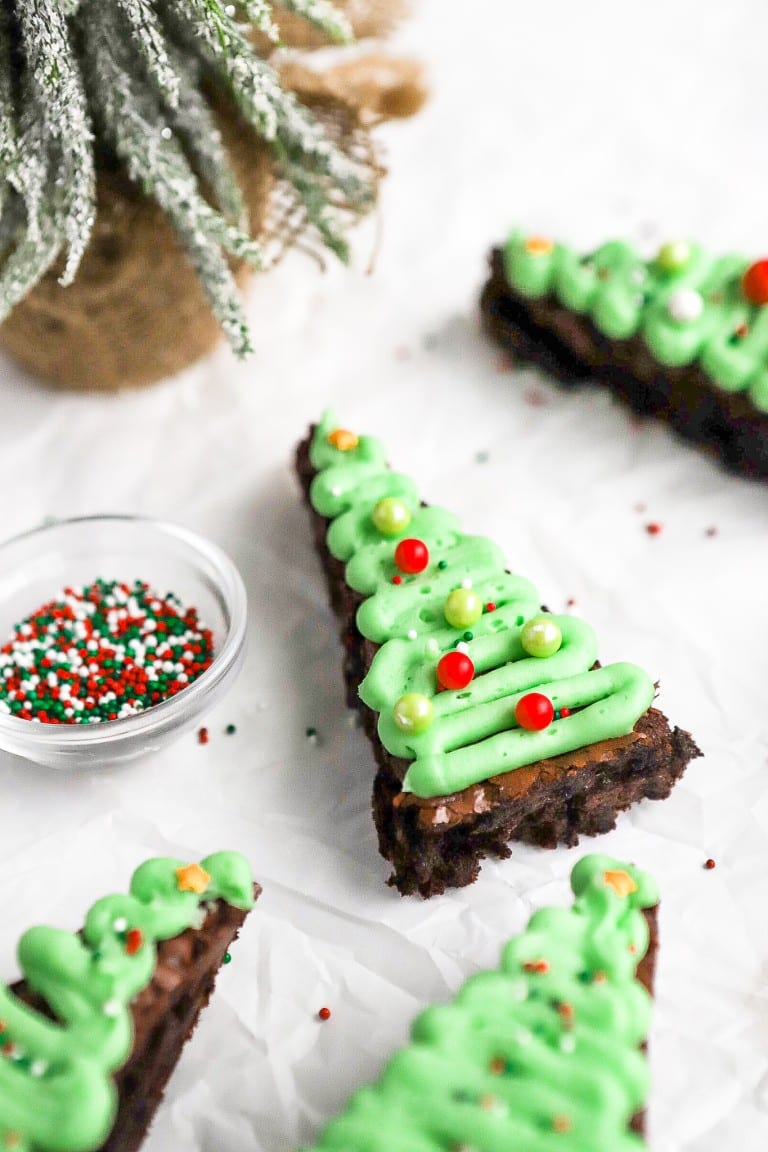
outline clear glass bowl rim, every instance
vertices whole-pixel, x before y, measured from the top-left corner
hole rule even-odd
[[[6,550],[17,544],[54,531],[77,525],[126,524],[141,526],[179,541],[201,556],[214,571],[218,589],[229,617],[226,635],[209,668],[190,685],[174,696],[130,717],[91,725],[73,725],[37,723],[0,713],[0,731],[26,741],[31,755],[35,748],[61,747],[71,751],[96,749],[101,745],[143,735],[148,736],[157,729],[165,728],[179,711],[188,712],[202,708],[204,698],[226,676],[242,655],[247,624],[247,595],[241,576],[234,563],[219,546],[193,531],[159,518],[124,514],[98,514],[59,519],[15,535],[0,542],[0,563]]]

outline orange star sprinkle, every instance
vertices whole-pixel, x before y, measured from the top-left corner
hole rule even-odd
[[[328,434],[327,438],[327,442],[340,451],[345,452],[353,450],[358,446],[359,440],[358,436],[354,433],[346,429],[338,428]]]
[[[489,1064],[489,1071],[495,1075],[502,1075],[506,1070],[506,1061],[501,1057],[494,1057]]]
[[[524,246],[525,252],[530,255],[546,255],[554,251],[555,246],[553,241],[547,237],[539,236],[534,236],[527,239]]]
[[[555,1132],[562,1133],[566,1133],[570,1131],[572,1127],[571,1120],[566,1116],[561,1114],[553,1117],[553,1128]]]
[[[609,870],[604,873],[604,880],[607,886],[611,887],[619,897],[624,898],[638,890],[638,886],[634,879],[624,870]]]
[[[186,892],[193,892],[199,895],[205,892],[211,880],[211,876],[198,864],[194,863],[176,870],[177,884],[179,891]]]

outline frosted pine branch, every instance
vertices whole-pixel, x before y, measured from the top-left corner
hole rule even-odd
[[[81,78],[64,14],[56,0],[24,0],[16,8],[24,51],[29,71],[33,99],[41,111],[51,145],[49,154],[56,172],[52,194],[52,217],[62,226],[68,250],[62,283],[69,283],[73,278],[89,238],[95,213],[95,167],[90,120]]]
[[[279,36],[278,29],[274,22],[272,14],[272,5],[270,0],[238,0],[237,6],[243,13],[249,22],[259,31],[266,35],[273,43],[277,43]]]
[[[91,234],[95,213],[96,155],[115,156],[146,195],[155,199],[175,226],[225,331],[238,352],[248,351],[249,338],[227,256],[258,264],[260,248],[243,230],[246,208],[209,101],[210,82],[219,82],[260,137],[271,146],[277,165],[327,246],[345,260],[348,252],[336,204],[361,211],[370,206],[374,194],[366,175],[329,138],[310,112],[282,88],[278,75],[249,41],[250,26],[276,40],[271,0],[0,0],[0,320],[55,265],[64,284],[71,282]],[[306,18],[338,41],[350,37],[347,22],[327,0],[279,0],[283,8]]]
[[[11,44],[9,33],[7,14],[0,8],[0,216],[1,218],[9,184],[12,180],[18,160],[17,149],[17,136],[11,77]]]
[[[236,285],[221,250],[258,266],[261,254],[258,245],[238,229],[231,225],[202,198],[193,172],[180,146],[169,130],[159,104],[151,92],[136,89],[127,68],[130,60],[110,10],[101,8],[92,14],[86,35],[91,51],[93,85],[104,85],[105,96],[101,110],[103,131],[134,180],[159,203],[175,225],[202,280],[212,307],[239,355],[250,351],[246,325],[241,312]]]
[[[207,184],[216,203],[227,217],[242,228],[247,227],[247,213],[244,199],[215,118],[200,90],[202,68],[197,62],[180,59],[174,61],[180,80],[179,101],[171,116],[172,122],[198,173]]]
[[[278,0],[281,6],[285,9],[303,17],[337,43],[350,43],[353,38],[353,31],[350,23],[346,16],[327,0]]]
[[[149,73],[154,80],[168,105],[173,109],[178,105],[180,80],[171,63],[166,39],[155,9],[149,0],[116,0],[130,28],[131,33]]]

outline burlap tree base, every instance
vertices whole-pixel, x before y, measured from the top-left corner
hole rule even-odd
[[[55,274],[48,274],[0,326],[0,347],[45,382],[60,388],[109,390],[144,385],[180,371],[210,351],[220,337],[220,329],[208,306],[199,281],[161,208],[141,195],[122,173],[101,172],[98,188],[98,213],[93,235],[73,285],[62,289]],[[270,158],[248,130],[234,117],[220,121],[249,207],[253,235],[260,234],[273,180]],[[248,276],[245,268],[239,268],[236,275],[242,286]]]
[[[74,284],[62,289],[54,272],[45,277],[0,327],[0,346],[40,379],[60,389],[109,390],[144,385],[175,374],[209,352],[222,336],[198,281],[179,244],[174,230],[157,205],[143,197],[122,173],[104,170],[99,177],[97,219],[93,235]],[[367,130],[370,123],[391,116],[412,114],[424,99],[424,89],[415,65],[372,56],[317,73],[295,64],[286,67],[286,82],[316,111],[342,146],[377,174],[378,168]],[[269,153],[230,108],[223,109],[219,121],[249,208],[252,235],[260,237],[272,261],[302,233],[303,220],[287,190],[275,180]],[[357,1],[347,4],[359,32],[381,31],[392,17],[393,5]],[[235,271],[242,286],[250,273],[242,266]],[[290,34],[301,41],[299,22]]]

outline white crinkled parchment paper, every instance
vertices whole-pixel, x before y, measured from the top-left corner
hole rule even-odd
[[[109,510],[167,516],[215,538],[238,562],[251,596],[250,645],[246,669],[231,696],[208,719],[209,745],[190,736],[155,760],[121,771],[65,776],[0,758],[0,859],[3,924],[0,971],[13,978],[15,939],[34,921],[75,928],[94,898],[125,886],[135,864],[157,852],[195,858],[223,846],[247,852],[265,890],[174,1077],[146,1152],[289,1152],[312,1137],[355,1087],[378,1073],[423,1004],[449,998],[467,974],[496,962],[502,942],[522,926],[533,907],[567,901],[567,875],[579,852],[516,849],[510,861],[486,864],[476,886],[423,904],[388,890],[369,812],[373,756],[344,709],[340,650],[290,468],[293,444],[329,401],[348,426],[382,435],[395,465],[419,478],[424,497],[459,511],[467,528],[499,539],[512,567],[537,581],[545,604],[561,611],[569,598],[599,632],[603,660],[634,659],[661,680],[661,704],[674,722],[693,731],[705,753],[667,801],[636,807],[610,836],[582,845],[628,857],[657,874],[663,892],[650,1118],[652,1152],[762,1152],[768,1141],[768,643],[768,488],[729,477],[657,426],[639,426],[600,390],[565,396],[533,371],[511,373],[479,332],[476,305],[487,250],[514,222],[587,245],[625,234],[652,252],[661,240],[679,235],[764,256],[767,250],[764,60],[768,10],[744,0],[724,6],[588,3],[425,0],[400,39],[431,66],[434,99],[417,122],[385,129],[392,171],[383,191],[381,247],[373,276],[365,274],[374,231],[359,234],[357,271],[330,267],[324,278],[298,254],[256,285],[249,303],[258,351],[250,365],[236,365],[225,350],[179,379],[151,390],[114,397],[62,396],[43,390],[4,361],[0,367],[0,524],[4,536],[54,516]],[[324,1004],[334,1013],[324,1025],[315,1016]],[[451,22],[469,15],[471,35]]]

